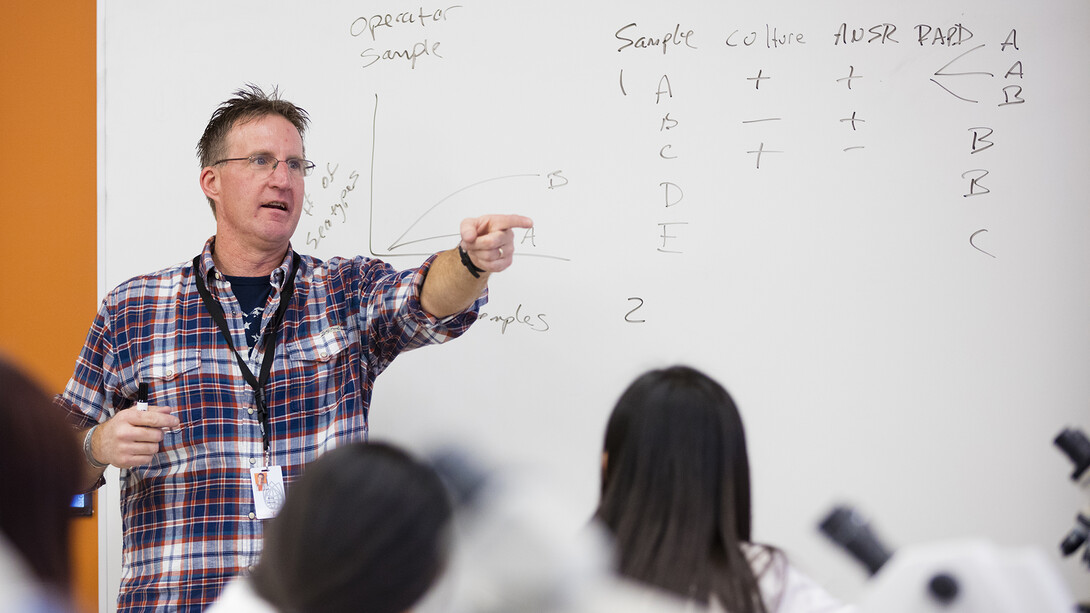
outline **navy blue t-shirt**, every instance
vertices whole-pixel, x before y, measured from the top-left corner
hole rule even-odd
[[[256,345],[259,339],[262,315],[272,287],[268,276],[257,277],[224,276],[230,283],[234,294],[240,305],[244,318],[247,342],[251,349]]]

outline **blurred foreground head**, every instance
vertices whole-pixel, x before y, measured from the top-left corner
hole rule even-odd
[[[392,445],[377,442],[352,444],[332,450],[314,461],[292,486],[282,511],[267,527],[261,560],[253,576],[255,590],[281,610],[303,613],[332,613],[366,611],[373,613],[401,613],[410,609],[428,590],[444,568],[447,557],[451,503],[443,483],[433,469]]]
[[[13,364],[0,355],[0,493],[0,530],[34,576],[40,581],[66,593],[69,587],[70,571],[68,544],[71,501],[78,487],[82,460],[72,429],[65,423],[62,412],[32,379]]]

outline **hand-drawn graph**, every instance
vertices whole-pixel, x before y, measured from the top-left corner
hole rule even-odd
[[[376,235],[375,162],[378,149],[378,138],[377,131],[379,112],[379,97],[376,93],[372,122],[369,203],[369,223],[368,252],[375,257],[406,256],[427,256],[439,249],[449,247],[450,240],[458,237],[459,233],[433,234],[419,229],[422,221],[442,210],[443,206],[455,197],[480,188],[491,183],[504,182],[527,183],[532,179],[540,186],[542,178],[546,179],[548,190],[558,189],[567,185],[569,181],[560,169],[544,173],[526,173],[492,177],[475,181],[457,189],[441,198],[427,208],[386,247],[379,247],[382,251],[376,250],[375,239]],[[532,257],[566,261],[571,259],[559,254],[532,253],[522,250],[515,254],[516,257]],[[444,239],[447,243],[436,249],[414,252],[418,245]],[[534,189],[527,184],[526,190]]]

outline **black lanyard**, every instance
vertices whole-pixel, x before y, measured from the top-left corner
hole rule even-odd
[[[255,393],[255,402],[261,427],[264,450],[267,456],[270,448],[267,402],[264,395],[263,389],[269,378],[273,361],[279,326],[284,316],[293,293],[295,276],[300,262],[299,254],[294,254],[291,269],[281,291],[280,302],[275,315],[266,328],[264,354],[259,376],[255,377],[233,345],[232,337],[221,305],[211,295],[201,274],[199,265],[201,256],[197,256],[192,260],[197,287],[206,308],[216,323],[229,348],[235,356],[244,377]]]

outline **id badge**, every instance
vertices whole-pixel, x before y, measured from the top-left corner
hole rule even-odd
[[[253,492],[255,511],[256,517],[260,519],[271,519],[277,514],[283,505],[285,496],[281,467],[276,465],[260,468],[251,468],[251,484]]]

